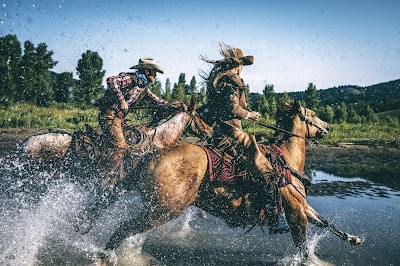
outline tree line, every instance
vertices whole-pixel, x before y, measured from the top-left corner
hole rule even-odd
[[[53,59],[53,51],[49,50],[45,43],[34,44],[28,40],[23,43],[23,50],[16,35],[10,34],[0,38],[0,106],[6,107],[19,102],[25,102],[32,103],[38,106],[48,106],[55,102],[75,105],[79,107],[92,106],[103,94],[105,88],[102,84],[105,74],[102,59],[98,53],[94,51],[87,50],[77,62],[76,73],[80,76],[78,80],[74,79],[72,72],[55,73],[50,70],[59,63]],[[273,84],[267,84],[261,93],[248,93],[250,101],[250,108],[261,113],[267,119],[274,119],[278,108],[279,101],[295,99],[300,100],[302,105],[315,111],[323,119],[329,122],[341,123],[346,122],[352,123],[377,122],[379,118],[375,113],[374,108],[369,102],[357,100],[353,102],[346,102],[344,97],[341,101],[328,100],[326,93],[329,91],[329,95],[335,94],[339,90],[328,91],[319,91],[313,83],[309,83],[305,92],[275,93]],[[185,73],[180,73],[177,83],[172,84],[168,77],[163,87],[158,79],[150,85],[152,92],[170,102],[177,100],[189,103],[191,97],[195,97],[200,105],[207,102],[206,88],[202,85],[198,87],[194,76],[187,82]],[[396,94],[399,89],[393,89]]]
[[[77,63],[76,72],[79,76],[79,80],[73,79],[73,72],[63,72],[58,74],[50,70],[56,66],[58,62],[53,59],[53,51],[49,50],[45,43],[40,43],[36,46],[29,40],[25,41],[22,49],[21,44],[16,35],[9,34],[0,38],[0,106],[5,107],[9,106],[18,102],[23,102],[32,103],[38,106],[50,106],[53,102],[60,103],[68,103],[81,107],[93,105],[103,94],[105,87],[101,84],[106,73],[103,69],[103,60],[97,52],[89,50],[83,53],[81,58]],[[194,76],[187,85],[185,74],[181,72],[178,82],[172,85],[169,78],[166,82],[164,91],[161,83],[157,78],[155,83],[150,85],[152,90],[155,94],[164,98],[168,101],[180,100],[187,103],[190,96],[196,95],[200,103],[205,102],[206,95],[204,86],[198,92],[197,82]]]

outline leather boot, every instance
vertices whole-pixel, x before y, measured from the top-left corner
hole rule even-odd
[[[268,185],[265,190],[267,198],[267,202],[265,206],[265,211],[267,212],[269,219],[268,226],[269,224],[269,232],[272,234],[279,234],[289,232],[290,230],[285,218],[280,202],[279,191],[277,185]]]

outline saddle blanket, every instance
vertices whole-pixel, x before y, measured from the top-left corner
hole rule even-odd
[[[214,181],[223,183],[228,184],[236,184],[235,173],[235,169],[234,165],[233,160],[224,153],[217,150],[207,148],[203,147],[207,155],[209,164],[209,169],[210,181]]]

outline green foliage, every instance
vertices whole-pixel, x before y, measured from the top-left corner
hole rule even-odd
[[[97,52],[88,50],[82,54],[82,58],[78,60],[78,65],[76,69],[80,79],[79,84],[74,93],[74,101],[83,106],[93,105],[97,99],[101,96],[104,90],[102,83],[103,78],[105,75],[105,70],[102,70],[103,65],[103,61]]]
[[[18,70],[21,58],[21,45],[16,36],[17,35],[10,35],[10,34],[0,38],[0,106],[8,106],[14,102],[17,98],[16,89],[17,91],[18,77]]]
[[[75,85],[75,81],[74,81],[72,72],[63,72],[58,75],[57,76],[54,85],[53,89],[54,95],[54,101],[60,103],[67,103],[71,101],[71,95]]]
[[[305,103],[306,102],[305,106],[313,110],[318,110],[316,109],[320,106],[320,102],[319,93],[316,88],[316,87],[313,83],[309,83],[308,86],[307,90],[305,91],[306,97]]]
[[[152,92],[153,93],[159,97],[163,96],[162,95],[162,85],[160,80],[156,78],[154,83],[150,84],[149,83],[149,87]]]
[[[351,123],[330,124],[330,132],[325,138],[320,141],[323,143],[331,143],[346,142],[362,144],[392,144],[400,145],[400,132],[399,119],[394,118],[389,122],[367,123],[349,124]]]
[[[49,107],[38,107],[33,104],[17,104],[5,109],[0,109],[0,127],[5,128],[52,128],[76,130],[84,128],[84,124],[87,123],[95,127],[98,125],[97,120],[97,110],[95,109],[81,110],[70,106],[57,104],[57,105]]]
[[[171,83],[169,78],[166,79],[165,88],[164,99],[169,102],[170,102],[172,98],[171,91]]]

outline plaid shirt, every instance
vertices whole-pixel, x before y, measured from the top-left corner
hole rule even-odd
[[[141,95],[146,96],[153,100],[156,104],[165,106],[169,104],[168,102],[160,98],[151,92],[148,87],[138,87],[142,85],[141,81],[135,82],[137,81],[132,78],[131,74],[125,73],[121,73],[118,75],[109,77],[106,81],[109,89],[111,91],[116,95],[121,103],[124,99],[127,103],[129,107],[138,100]],[[114,104],[112,109],[119,109],[120,105]],[[125,93],[121,90],[129,88],[128,92]]]

